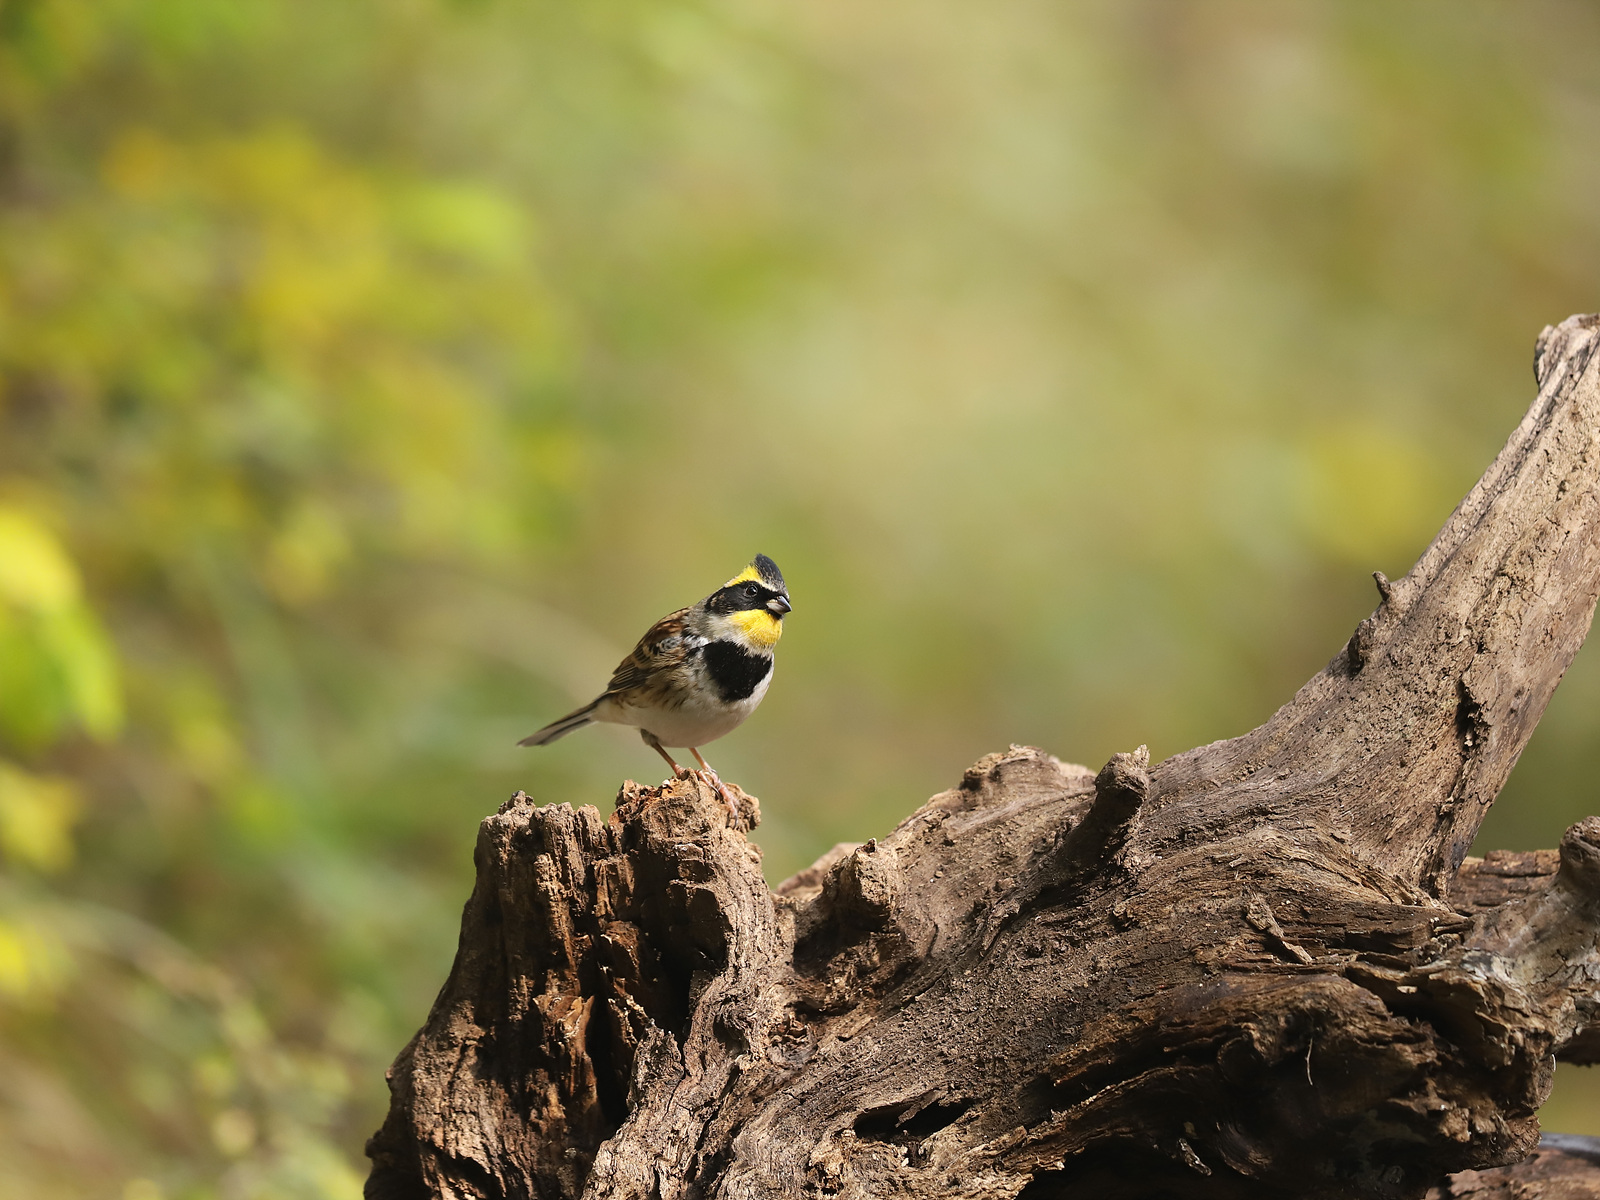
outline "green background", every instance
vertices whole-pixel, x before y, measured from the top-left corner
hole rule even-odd
[[[0,1197],[355,1197],[386,1097],[381,1070],[420,1022],[450,962],[477,821],[518,787],[542,802],[607,803],[623,777],[659,778],[660,764],[629,731],[591,730],[540,751],[513,742],[593,693],[650,620],[707,592],[762,550],[781,563],[795,597],[775,686],[759,714],[708,757],[764,803],[758,838],[776,880],[838,841],[881,834],[983,753],[1020,741],[1090,765],[1144,742],[1158,758],[1256,725],[1336,652],[1377,599],[1368,572],[1404,573],[1532,400],[1531,351],[1540,326],[1600,306],[1600,12],[1589,2],[1266,3],[673,0],[0,0],[0,1163]],[[1479,846],[1546,847],[1600,803],[1600,660],[1581,656],[1491,817]],[[1600,1085],[1563,1067],[1546,1125],[1600,1134]]]

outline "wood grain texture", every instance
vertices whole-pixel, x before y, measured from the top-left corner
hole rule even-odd
[[[1537,400],[1502,452],[1405,579],[1379,582],[1381,602],[1324,670],[1258,730],[1151,765],[1141,747],[1094,772],[1024,746],[988,756],[883,838],[835,850],[772,893],[744,831],[759,818],[750,797],[735,818],[701,779],[622,789],[614,817],[514,798],[483,823],[456,964],[426,1023],[391,1069],[392,1111],[371,1144],[370,1197],[1028,1197],[1420,1197],[1448,1175],[1518,1162],[1534,1149],[1554,1059],[1600,1059],[1600,818],[1572,827],[1556,852],[1465,860],[1465,850],[1587,632],[1600,586],[1600,319],[1578,316],[1540,337]]]
[[[1600,1200],[1600,1138],[1548,1135],[1529,1157],[1512,1166],[1464,1172],[1453,1176],[1427,1193],[1427,1200]]]

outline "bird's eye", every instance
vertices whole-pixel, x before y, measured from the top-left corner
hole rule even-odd
[[[746,598],[753,600],[757,598],[759,594],[759,589],[753,584],[747,584],[743,590]]]

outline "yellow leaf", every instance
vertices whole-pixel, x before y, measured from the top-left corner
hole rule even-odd
[[[70,780],[31,774],[0,762],[0,850],[7,859],[47,871],[58,870],[69,863],[73,852],[71,829],[79,814],[80,804],[75,787]]]
[[[464,184],[419,184],[404,192],[396,205],[401,227],[421,244],[489,267],[514,262],[526,249],[529,238],[527,217],[509,197],[487,187]]]
[[[55,937],[37,923],[0,915],[0,997],[12,999],[45,999],[63,984],[69,973],[70,964],[65,949]]]
[[[114,653],[102,629],[85,606],[74,606],[40,622],[39,635],[41,643],[57,665],[65,684],[72,711],[89,734],[102,739],[112,736],[121,726],[123,711]]]
[[[80,594],[79,577],[72,563],[54,536],[29,515],[15,508],[0,506],[0,598],[21,608],[39,612],[57,611],[75,602]]]

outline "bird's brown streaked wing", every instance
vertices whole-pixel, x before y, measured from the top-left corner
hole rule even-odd
[[[687,652],[683,637],[688,609],[684,608],[663,617],[644,634],[631,653],[616,668],[605,692],[609,696],[628,691],[646,682],[658,672],[681,664]]]

